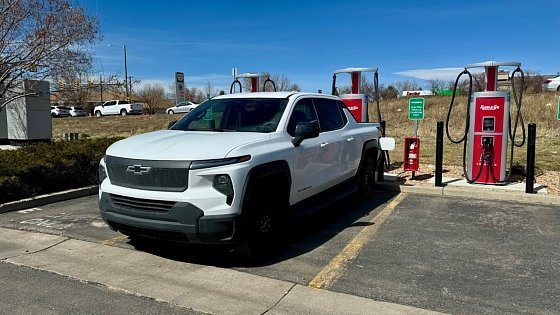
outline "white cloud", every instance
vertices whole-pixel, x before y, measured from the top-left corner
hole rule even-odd
[[[434,80],[436,79],[446,81],[455,80],[458,75],[465,69],[461,68],[438,68],[436,69],[418,69],[410,70],[394,73],[394,74],[425,80]]]

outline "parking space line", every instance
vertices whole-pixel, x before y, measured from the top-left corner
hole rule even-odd
[[[128,239],[128,236],[124,235],[120,235],[120,236],[113,237],[113,238],[101,241],[100,244],[105,245],[110,245],[108,246],[114,245],[119,242],[124,240]]]
[[[380,227],[393,212],[397,205],[405,198],[406,194],[402,192],[394,199],[380,212],[349,242],[341,252],[330,261],[308,285],[308,287],[320,289],[327,289],[342,275],[347,265],[351,260],[355,259],[369,239],[377,232]]]

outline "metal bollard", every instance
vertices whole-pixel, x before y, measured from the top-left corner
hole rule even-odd
[[[533,190],[534,185],[535,163],[536,136],[536,123],[532,123],[528,125],[527,154],[526,179],[526,184],[525,193],[534,193],[534,188]]]
[[[439,187],[443,187],[442,181],[443,165],[443,133],[444,121],[437,121],[436,148],[435,171],[435,186]]]

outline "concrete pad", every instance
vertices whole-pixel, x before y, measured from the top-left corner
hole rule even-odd
[[[525,193],[526,183],[509,183],[505,185],[495,185],[473,184],[468,183],[465,178],[454,178],[442,177],[442,185],[449,187],[466,187],[479,190],[513,192]],[[546,188],[539,184],[535,184],[533,189],[536,193],[541,194],[548,194]],[[435,178],[433,177],[428,180],[428,183],[435,184]]]
[[[106,285],[160,300],[205,312],[223,314],[262,314],[275,305],[293,285],[292,283],[258,276],[229,269],[222,269],[210,266],[197,265],[166,259],[146,253],[77,240],[69,240],[61,244],[38,253],[11,258],[6,261]]]
[[[45,234],[28,232],[10,229],[0,228],[0,259],[5,259],[9,257],[14,257],[19,255],[23,255],[40,251],[53,246],[68,239],[64,237]]]
[[[443,314],[437,312],[401,305],[385,302],[376,301],[369,299],[351,295],[312,288],[296,285],[268,314],[361,314]]]

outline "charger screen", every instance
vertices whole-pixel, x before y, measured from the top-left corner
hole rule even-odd
[[[495,118],[493,117],[484,117],[483,120],[483,131],[494,131],[495,129]]]

